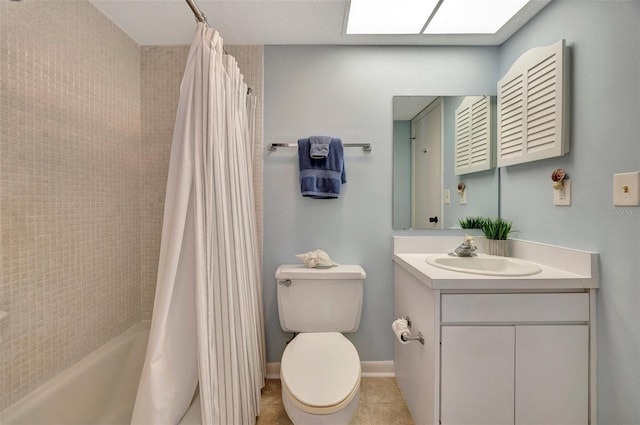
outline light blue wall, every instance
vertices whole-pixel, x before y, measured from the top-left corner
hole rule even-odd
[[[363,361],[391,360],[393,356],[393,341],[390,325],[393,319],[393,276],[391,254],[392,219],[392,96],[397,95],[454,95],[491,92],[495,86],[498,62],[498,48],[337,46],[265,46],[265,142],[293,142],[301,137],[320,134],[338,136],[345,142],[371,142],[373,151],[367,154],[356,148],[345,150],[347,179],[341,198],[336,200],[314,200],[301,197],[299,192],[296,149],[284,149],[264,155],[264,296],[268,361],[279,361],[289,335],[281,331],[278,320],[274,273],[279,264],[297,262],[295,254],[319,248],[328,252],[336,262],[361,264],[367,272],[361,328],[351,336]]]
[[[393,150],[392,154],[393,158],[393,229],[407,229],[411,227],[411,125],[411,121],[402,120],[397,120],[393,122]]]
[[[601,260],[601,288],[598,294],[597,317],[598,359],[598,423],[603,424],[640,424],[640,208],[612,207],[612,174],[640,170],[640,1],[569,1],[555,0],[503,46],[500,52],[500,76],[504,73],[518,56],[532,47],[550,44],[564,37],[571,47],[572,65],[572,82],[571,153],[565,157],[502,169],[502,216],[513,220],[520,238],[599,252]],[[568,207],[554,207],[550,176],[556,167],[564,168],[572,179],[572,205]]]
[[[612,207],[612,173],[640,170],[640,2],[555,0],[501,48],[308,46],[265,46],[265,142],[290,141],[313,134],[330,134],[342,137],[345,141],[367,141],[373,144],[373,152],[366,154],[356,149],[347,149],[347,179],[341,200],[319,201],[300,198],[294,149],[265,154],[265,232],[264,287],[268,360],[278,362],[287,336],[279,328],[273,275],[278,264],[296,261],[294,254],[317,248],[325,249],[340,263],[360,263],[368,272],[361,329],[352,336],[363,360],[392,360],[392,339],[387,331],[393,316],[393,282],[391,256],[391,139],[392,135],[391,98],[395,95],[461,95],[467,93],[494,93],[496,81],[523,51],[565,38],[572,49],[572,152],[565,157],[501,169],[501,215],[514,221],[520,238],[601,252],[601,288],[598,295],[598,419],[601,424],[640,424],[640,208]],[[550,174],[557,167],[564,168],[572,179],[572,207],[553,207]]]

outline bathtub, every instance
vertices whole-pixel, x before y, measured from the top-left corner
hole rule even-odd
[[[125,425],[130,423],[138,385],[144,361],[149,331],[149,323],[143,322],[135,325],[120,335],[111,340],[70,368],[41,386],[21,400],[0,413],[0,424],[5,425],[61,425],[65,424],[100,425]],[[180,424],[185,425],[195,425],[200,423],[199,399],[196,398]]]

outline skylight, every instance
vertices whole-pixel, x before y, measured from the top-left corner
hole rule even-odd
[[[443,2],[424,32],[426,34],[449,34],[453,33],[466,34],[494,34],[529,1],[527,0],[445,0]]]
[[[347,34],[416,34],[421,32],[424,25],[437,4],[439,0],[351,0],[347,28]]]
[[[350,0],[350,6],[346,33],[352,34],[494,34],[531,0],[371,0]]]

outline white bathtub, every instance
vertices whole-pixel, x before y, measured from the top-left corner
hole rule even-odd
[[[105,344],[70,368],[41,386],[21,400],[0,413],[0,424],[5,425],[117,425],[129,425],[145,355],[149,332],[149,323],[139,323]],[[180,425],[200,424],[199,400],[195,400]]]

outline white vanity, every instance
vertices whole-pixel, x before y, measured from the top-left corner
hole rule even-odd
[[[448,270],[426,262],[427,257],[452,251],[460,244],[462,237],[408,237],[396,236],[394,242],[395,317],[409,317],[412,334],[423,333],[424,345],[414,341],[405,345],[396,340],[394,356],[397,380],[416,424],[564,424],[595,424],[595,291],[598,287],[598,254],[517,240],[510,241],[512,257],[533,262],[541,270],[535,274],[519,276],[480,274]],[[483,240],[479,239],[476,244],[483,253]]]

